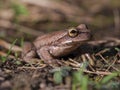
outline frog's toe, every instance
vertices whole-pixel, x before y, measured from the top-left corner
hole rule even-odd
[[[59,61],[61,60],[55,59],[51,59],[53,60],[49,60],[48,62],[44,62],[50,66],[55,67],[59,67],[63,64]]]

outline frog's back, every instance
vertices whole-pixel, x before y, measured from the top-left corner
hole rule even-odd
[[[67,32],[65,31],[55,31],[57,32],[50,33],[40,36],[37,38],[35,38],[37,39],[33,42],[36,48],[39,48],[43,46],[52,44],[58,40],[62,38],[66,35]]]

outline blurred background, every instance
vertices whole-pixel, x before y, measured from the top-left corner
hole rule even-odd
[[[20,39],[23,38],[26,40],[32,41],[35,38],[43,33],[45,33],[53,31],[62,30],[72,26],[76,26],[82,23],[84,23],[88,25],[89,29],[91,29],[93,33],[94,38],[97,40],[98,39],[103,39],[106,37],[115,37],[120,38],[120,0],[0,0],[0,38],[12,42],[16,38]]]

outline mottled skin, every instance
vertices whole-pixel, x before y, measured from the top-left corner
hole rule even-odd
[[[58,31],[46,34],[38,37],[32,44],[28,43],[24,47],[23,54],[22,56],[25,61],[29,60],[36,57],[37,56],[43,60],[44,60],[44,62],[48,64],[55,63],[56,63],[58,57],[64,56],[70,53],[77,48],[84,42],[87,40],[89,40],[91,35],[89,30],[85,27],[87,26],[83,24],[80,24],[80,25],[74,28],[67,29],[62,31]]]

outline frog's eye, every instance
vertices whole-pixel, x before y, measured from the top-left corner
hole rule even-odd
[[[70,29],[69,29],[68,33],[70,37],[74,37],[78,35],[78,30],[74,29],[76,28],[72,28]]]

